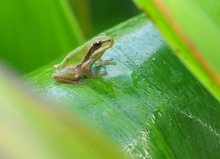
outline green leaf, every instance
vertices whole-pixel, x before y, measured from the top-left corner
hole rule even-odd
[[[175,51],[176,54],[193,74],[198,78],[201,82],[212,94],[216,99],[220,101],[220,66],[219,62],[220,56],[219,52],[220,50],[219,44],[220,28],[219,13],[220,5],[220,1],[194,0],[185,0],[180,3],[179,1],[167,0],[134,0],[138,5],[142,9],[149,15],[168,41]]]
[[[59,56],[63,53],[67,53],[75,46],[79,45],[83,40],[83,38],[77,23],[74,16],[71,12],[69,7],[66,1],[42,0],[34,0],[30,1],[22,0],[11,0],[9,1],[0,1],[0,23],[1,21],[0,30],[0,41],[1,45],[0,50],[0,58],[13,66],[17,69],[22,72],[27,72],[37,68],[54,59]]]
[[[114,139],[123,149],[129,155],[137,159],[148,158],[218,158],[220,151],[219,147],[220,135],[220,125],[218,121],[220,120],[220,104],[200,83],[183,65],[174,54],[154,26],[144,15],[140,15],[113,28],[107,31],[107,34],[113,37],[115,42],[114,46],[105,53],[103,59],[113,58],[117,65],[113,66],[107,66],[106,70],[109,74],[102,78],[80,79],[85,84],[75,85],[55,82],[50,75],[55,71],[52,67],[54,63],[33,72],[27,77],[31,84],[35,86],[37,91],[41,92],[45,96],[61,104],[63,109],[76,110],[85,116],[97,128],[107,135]],[[65,108],[64,103],[70,105]]]

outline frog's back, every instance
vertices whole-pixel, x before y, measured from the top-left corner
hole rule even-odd
[[[63,60],[60,64],[56,65],[55,64],[55,68],[59,70],[67,67],[73,67],[78,65],[81,64],[82,60],[83,62],[84,57],[88,50],[87,51],[87,47],[83,47],[81,46],[77,48],[70,52]]]

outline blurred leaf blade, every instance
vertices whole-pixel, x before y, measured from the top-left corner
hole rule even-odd
[[[220,67],[218,62],[219,56],[219,50],[218,38],[220,34],[220,29],[218,23],[219,16],[218,12],[219,6],[220,8],[219,2],[215,1],[210,2],[210,3],[205,0],[199,1],[188,1],[181,2],[169,0],[166,1],[162,0],[151,1],[135,0],[138,6],[151,16],[155,23],[164,35],[175,51],[176,54],[183,62],[196,76],[213,95],[220,101]]]
[[[92,17],[90,1],[88,0],[68,0],[69,3],[71,8],[72,8],[72,10],[75,14],[78,21],[79,21],[80,27],[82,30],[86,38],[90,37],[91,32],[93,28],[92,27]]]
[[[117,141],[120,146],[124,148],[128,155],[138,159],[147,158],[188,158],[194,156],[197,158],[216,158],[219,154],[219,145],[216,141],[220,139],[219,133],[220,129],[219,118],[220,108],[220,104],[192,75],[182,64],[177,58],[153,25],[144,15],[140,15],[113,28],[107,31],[107,34],[113,37],[115,42],[114,46],[105,52],[104,59],[113,58],[117,65],[115,66],[107,66],[107,70],[108,74],[101,79],[81,79],[81,81],[87,83],[78,86],[62,83],[55,82],[51,76],[55,69],[46,67],[39,69],[27,76],[30,81],[43,95],[48,96],[59,102],[69,104],[68,110],[70,109],[77,110],[96,126],[109,136]]]
[[[68,113],[67,111],[63,110],[49,102],[47,102],[35,94],[25,89],[19,81],[14,81],[12,77],[8,76],[8,71],[3,70],[1,66],[0,71],[0,102],[1,106],[0,108],[1,112],[0,121],[0,147],[1,151],[0,156],[2,158],[27,159],[35,159],[39,158],[44,159],[80,158],[85,159],[101,159],[105,158],[112,159],[121,159],[125,157],[117,151],[115,145],[109,140],[101,135],[84,121],[82,117],[75,113]]]
[[[11,1],[0,1],[0,19],[1,23],[0,27],[1,33],[0,32],[1,37],[0,58],[15,67],[22,72],[27,72],[41,66],[46,63],[63,54],[71,50],[75,46],[79,45],[83,41],[83,37],[79,27],[76,20],[69,7],[66,1],[51,1],[53,0],[45,1],[41,0],[27,1],[18,1],[15,0]]]

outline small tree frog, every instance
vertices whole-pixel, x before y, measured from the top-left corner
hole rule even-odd
[[[82,77],[87,77],[91,78],[93,77],[97,77],[97,75],[91,72],[91,68],[95,62],[101,58],[106,50],[111,47],[114,43],[112,38],[108,36],[104,33],[102,33],[87,42],[83,45],[70,52],[63,60],[60,64],[55,65],[54,68],[56,69],[56,73],[52,73],[52,78],[59,82],[73,83],[77,80]]]

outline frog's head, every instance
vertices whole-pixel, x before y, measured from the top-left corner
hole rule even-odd
[[[104,33],[102,33],[100,34],[91,40],[91,44],[89,52],[87,55],[88,57],[86,58],[93,59],[95,61],[101,58],[101,57],[108,48],[112,47],[112,46],[114,43],[113,39],[109,36],[108,36]]]

